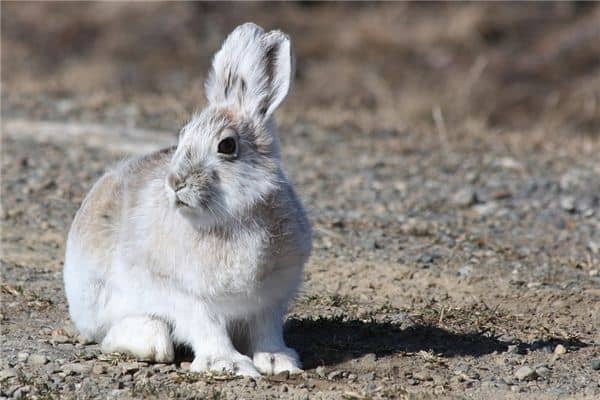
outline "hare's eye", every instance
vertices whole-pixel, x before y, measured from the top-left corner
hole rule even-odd
[[[229,155],[233,155],[235,154],[237,149],[237,145],[235,139],[231,137],[229,137],[220,141],[218,145],[218,152],[222,154]]]

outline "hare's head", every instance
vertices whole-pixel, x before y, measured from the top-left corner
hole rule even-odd
[[[281,172],[278,142],[272,115],[289,92],[293,75],[293,57],[289,38],[280,31],[265,32],[256,24],[248,23],[238,27],[230,34],[214,57],[210,74],[205,84],[208,106],[200,113],[194,116],[181,132],[178,145],[170,165],[167,180],[167,189],[174,205],[186,215],[196,219],[200,222],[213,224],[225,218],[237,217],[277,189],[279,180],[283,177]]]

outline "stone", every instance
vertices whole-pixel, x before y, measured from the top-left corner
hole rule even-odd
[[[536,368],[535,371],[537,375],[543,378],[546,378],[550,376],[551,371],[548,367],[544,366],[543,366]]]
[[[17,372],[15,369],[11,368],[7,368],[0,371],[0,381],[4,381],[6,379],[17,377]]]
[[[28,359],[28,363],[35,365],[43,365],[49,362],[49,361],[48,357],[42,354],[31,354]]]
[[[560,204],[561,208],[566,211],[571,212],[575,211],[575,200],[572,196],[568,196],[561,199]]]
[[[372,381],[375,380],[375,372],[368,372],[370,373],[361,374],[359,377],[360,380],[368,381]]]
[[[92,369],[92,366],[88,364],[76,363],[72,363],[68,364],[65,364],[62,368],[63,372],[64,372],[68,375],[78,374],[81,375],[86,375],[90,373]]]
[[[283,382],[288,380],[290,376],[290,375],[289,371],[283,371],[279,373],[271,376],[270,379],[271,381],[278,382]]]
[[[468,207],[476,203],[477,203],[477,196],[475,191],[471,188],[463,188],[455,193],[451,198],[452,204],[461,207]]]
[[[338,370],[334,371],[333,371],[327,375],[327,377],[329,380],[333,380],[341,376],[342,375],[342,371]]]
[[[326,377],[325,376],[325,368],[322,366],[318,366],[315,371],[318,376],[322,378]]]
[[[31,387],[28,385],[18,388],[13,394],[12,396],[15,400],[16,399],[26,398],[28,393],[31,391]]]
[[[591,362],[591,366],[593,370],[600,370],[600,359],[593,359]]]
[[[537,374],[535,370],[528,366],[523,366],[516,370],[515,374],[514,374],[517,379],[521,381],[527,381],[534,380],[537,378]]]
[[[512,354],[515,354],[522,355],[526,353],[525,349],[521,346],[517,345],[509,345],[507,351]]]
[[[20,362],[25,362],[27,361],[29,357],[29,353],[25,352],[19,352],[17,355],[17,360]]]
[[[180,364],[180,368],[184,370],[190,370],[191,366],[192,363],[190,362],[181,362]]]
[[[132,374],[138,371],[140,367],[138,362],[124,362],[119,364],[120,367],[124,374]]]
[[[107,366],[102,364],[96,363],[92,368],[92,373],[98,375],[105,374],[107,371]]]
[[[418,371],[413,374],[413,377],[421,381],[428,381],[433,380],[433,379],[430,373],[426,371]]]
[[[555,347],[554,352],[554,354],[561,355],[565,354],[567,353],[567,349],[561,344],[559,344]]]
[[[71,342],[71,339],[68,337],[64,335],[55,335],[54,337],[53,335],[51,341],[54,343],[67,343]]]

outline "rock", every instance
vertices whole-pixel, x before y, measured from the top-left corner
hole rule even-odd
[[[4,381],[6,379],[17,377],[17,372],[15,369],[11,368],[7,368],[0,371],[0,381]]]
[[[463,188],[454,194],[451,199],[452,204],[461,207],[468,207],[476,203],[477,203],[477,196],[475,191],[471,188]]]
[[[507,351],[512,354],[515,354],[522,355],[526,353],[525,349],[521,346],[517,345],[509,345]]]
[[[62,368],[63,372],[64,372],[68,375],[78,374],[81,375],[86,375],[90,373],[92,369],[92,366],[88,364],[75,363],[71,363],[69,364],[65,364]]]
[[[138,362],[123,362],[119,364],[119,366],[124,374],[132,374],[138,371],[140,367]]]
[[[482,204],[477,205],[473,207],[474,211],[480,216],[488,216],[492,214],[496,211],[497,207],[496,203],[491,202],[490,203]]]
[[[68,337],[64,335],[55,335],[57,336],[52,336],[52,337],[51,341],[54,343],[67,343],[71,342],[71,339]]]
[[[413,376],[414,378],[419,380],[422,381],[428,381],[433,380],[433,379],[430,373],[426,371],[419,371],[413,374]]]
[[[518,380],[523,381],[527,381],[534,380],[537,378],[537,374],[535,370],[534,371],[531,367],[525,366],[518,368],[514,375]]]
[[[43,365],[49,362],[49,361],[48,357],[42,354],[32,354],[34,355],[30,355],[28,359],[28,363],[35,365]]]
[[[180,364],[180,368],[184,370],[190,370],[191,366],[191,362],[181,362]]]
[[[371,381],[375,380],[375,372],[368,372],[370,373],[362,374],[358,377],[361,380],[367,381]]]
[[[559,344],[555,347],[554,352],[554,354],[561,355],[565,354],[567,353],[567,349],[561,344]]]
[[[289,371],[283,371],[279,373],[271,376],[269,379],[272,381],[277,382],[283,382],[288,380],[290,375]]]
[[[17,360],[20,362],[25,362],[27,361],[29,357],[29,353],[25,352],[19,352],[17,355]]]
[[[460,267],[458,271],[458,275],[462,277],[467,277],[471,275],[473,271],[473,267],[471,265],[467,264],[466,264],[461,267]]]
[[[92,373],[98,375],[105,374],[107,371],[107,366],[103,364],[96,363],[92,368]]]
[[[338,370],[334,371],[333,371],[327,375],[327,377],[329,380],[333,380],[341,376],[342,375],[342,371]]]
[[[15,399],[19,399],[28,397],[26,395],[31,391],[31,387],[27,385],[19,388],[14,392],[12,396]]]
[[[397,313],[390,317],[390,322],[395,325],[399,325],[400,329],[404,330],[415,326],[415,322],[411,319],[408,313],[401,311]],[[366,355],[369,356],[369,354],[373,354],[374,353],[370,353]],[[357,360],[360,362],[362,359]]]
[[[345,399],[354,400],[354,399],[358,400],[365,399],[365,397],[355,392],[349,391],[345,392],[344,391],[343,398]]]
[[[495,160],[494,164],[505,169],[518,171],[522,171],[524,168],[522,164],[518,161],[512,158],[508,157],[504,157],[496,160]]]
[[[540,366],[535,369],[535,373],[539,376],[543,378],[547,378],[549,376],[551,372],[549,368],[545,366]]]
[[[571,212],[575,211],[575,200],[572,196],[568,196],[561,199],[560,204],[561,208],[566,211]]]
[[[600,370],[600,359],[593,359],[591,362],[591,366],[593,370]]]
[[[322,378],[326,377],[325,376],[325,368],[322,366],[318,366],[315,371],[318,376]]]

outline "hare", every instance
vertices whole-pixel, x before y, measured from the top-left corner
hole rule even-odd
[[[173,362],[175,344],[188,345],[194,352],[191,371],[223,371],[250,376],[302,371],[297,353],[284,343],[282,331],[283,317],[302,280],[303,268],[311,252],[311,229],[303,207],[283,171],[273,113],[290,91],[294,68],[290,38],[280,31],[265,32],[256,24],[246,23],[233,31],[216,54],[205,87],[208,105],[182,128],[177,145],[122,164],[107,173],[93,186],[76,215],[68,236],[64,269],[64,283],[71,318],[83,337],[99,343],[103,352],[127,352],[141,360]]]

